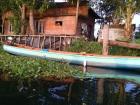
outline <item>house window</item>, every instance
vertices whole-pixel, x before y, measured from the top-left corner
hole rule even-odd
[[[44,25],[43,21],[40,20],[36,20],[35,23],[36,32],[39,33],[44,33]]]
[[[55,21],[55,25],[58,26],[62,26],[63,24],[63,22],[61,21]]]

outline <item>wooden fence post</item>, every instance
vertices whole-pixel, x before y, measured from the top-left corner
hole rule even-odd
[[[109,43],[109,26],[108,25],[104,25],[103,32],[102,30],[103,40],[103,47],[102,51],[103,55],[108,55]]]

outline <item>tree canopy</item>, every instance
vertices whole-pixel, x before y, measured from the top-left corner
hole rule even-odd
[[[119,19],[124,21],[124,26],[125,24],[124,28],[126,37],[130,38],[131,40],[132,32],[132,20],[135,14],[139,13],[140,11],[140,0],[97,0],[95,4],[97,3],[100,8],[97,9],[99,10],[101,15],[102,15],[102,17],[108,21],[115,19]]]

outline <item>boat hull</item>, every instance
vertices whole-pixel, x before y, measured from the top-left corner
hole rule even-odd
[[[95,55],[91,56],[89,55],[85,55],[69,53],[53,52],[46,50],[35,50],[24,48],[14,47],[16,46],[3,45],[3,49],[8,52],[16,55],[20,55],[24,56],[35,57],[45,59],[50,59],[52,60],[66,62],[76,64],[88,66],[92,66],[106,68],[122,69],[139,70],[140,70],[140,57],[131,57],[117,56],[119,57],[113,56],[103,56]]]

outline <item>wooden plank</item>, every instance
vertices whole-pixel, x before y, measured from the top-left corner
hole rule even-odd
[[[130,43],[117,41],[109,41],[109,44],[112,45],[120,46],[130,48],[136,49],[140,49],[140,44]]]
[[[140,49],[140,44],[131,43],[118,41],[114,41],[110,40],[109,43],[109,45],[114,46],[119,46],[129,48],[136,49]],[[100,42],[101,43],[103,43],[102,39]]]
[[[69,37],[76,38],[80,38],[80,37],[73,35],[59,35],[61,34],[57,35],[52,35],[48,34],[45,36],[51,36],[51,37],[55,36],[60,37],[58,36],[65,37]],[[5,37],[11,36],[12,37],[16,36],[16,37],[20,36],[23,37],[27,36],[28,37],[29,36],[31,37],[34,36],[32,37],[36,36],[35,37],[40,35],[2,35],[0,36]]]

